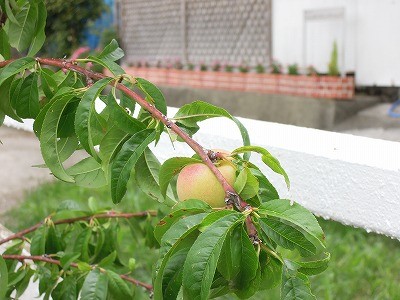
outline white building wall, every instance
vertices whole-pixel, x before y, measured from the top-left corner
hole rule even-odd
[[[341,66],[342,45],[344,40],[345,71],[356,71],[356,85],[400,86],[400,1],[394,0],[273,0],[272,51],[273,57],[285,66],[289,64],[297,63],[302,67],[312,64],[321,72],[326,72],[334,40],[338,42],[339,62]],[[304,11],[311,10],[334,8],[345,7],[345,17],[344,22],[337,20],[328,20],[308,21],[304,27]],[[303,35],[306,30],[307,36]]]

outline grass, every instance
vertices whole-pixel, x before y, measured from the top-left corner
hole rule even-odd
[[[313,293],[320,299],[400,299],[400,242],[387,237],[371,233],[335,222],[319,219],[320,223],[326,234],[328,249],[332,255],[330,266],[325,272],[311,279]],[[70,199],[75,200],[85,206],[89,197],[94,196],[102,205],[112,207],[117,210],[126,211],[138,211],[148,209],[155,209],[160,206],[156,202],[144,197],[133,190],[128,190],[128,198],[116,207],[111,204],[110,198],[106,189],[90,190],[81,188],[61,182],[46,184],[27,194],[24,202],[18,207],[8,212],[2,217],[6,226],[15,231],[31,226],[41,220],[55,210],[61,201]],[[141,277],[149,280],[151,279],[143,274],[150,270],[158,251],[138,247],[135,255],[136,259],[141,265]],[[278,289],[254,295],[253,300],[270,299],[277,299],[279,294]],[[231,296],[223,299],[233,299]]]

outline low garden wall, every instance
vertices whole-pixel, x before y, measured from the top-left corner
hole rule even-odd
[[[301,96],[317,98],[339,99],[348,100],[353,98],[355,88],[354,77],[315,76],[276,74],[261,74],[251,73],[229,72],[199,71],[159,68],[135,67],[125,67],[126,72],[136,77],[142,77],[157,84],[162,85],[198,88],[255,92],[269,94],[279,94]]]

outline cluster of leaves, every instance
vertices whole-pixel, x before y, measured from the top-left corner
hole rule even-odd
[[[333,76],[339,76],[340,74],[339,68],[338,65],[338,52],[337,43],[335,40],[332,46],[332,49],[330,61],[328,65],[328,75]]]
[[[18,298],[24,293],[31,279],[39,281],[39,293],[46,299],[77,299],[80,293],[82,299],[130,299],[134,297],[137,287],[119,275],[134,273],[137,265],[132,253],[124,245],[124,240],[130,239],[136,241],[146,237],[148,232],[152,232],[153,220],[144,212],[142,216],[133,214],[133,218],[114,218],[108,217],[120,213],[103,211],[92,197],[89,201],[90,210],[81,209],[74,201],[64,201],[53,215],[45,220],[40,227],[38,226],[31,238],[27,239],[30,246],[30,254],[39,258],[47,259],[50,261],[36,261],[36,266],[24,261],[20,264],[15,260],[4,259],[0,255],[0,299],[12,297]],[[19,240],[8,247],[2,256],[20,256],[26,253],[23,240]],[[135,229],[131,231],[122,230],[123,226]]]
[[[156,264],[153,277],[155,299],[175,299],[181,296],[192,299],[206,299],[234,292],[239,298],[248,298],[260,289],[268,289],[282,283],[282,299],[298,299],[313,298],[307,276],[317,274],[327,267],[329,255],[325,253],[324,235],[313,215],[303,207],[288,200],[280,199],[278,193],[259,167],[249,161],[250,152],[260,153],[262,162],[273,171],[283,176],[289,188],[288,176],[276,158],[263,148],[251,145],[246,128],[225,110],[202,101],[196,101],[181,107],[173,118],[166,123],[167,105],[162,92],[153,84],[142,78],[132,78],[115,62],[124,56],[115,39],[100,53],[72,62],[31,58],[42,41],[42,20],[45,10],[43,1],[21,1],[15,7],[6,1],[1,8],[9,16],[1,30],[1,54],[7,59],[11,46],[20,51],[29,50],[30,55],[7,63],[0,71],[0,124],[6,115],[21,123],[26,118],[34,119],[34,131],[39,140],[45,165],[58,179],[86,187],[109,186],[113,203],[118,203],[125,197],[130,177],[134,176],[141,190],[155,200],[173,208],[153,229],[146,229],[153,241],[151,245],[160,247],[160,257]],[[39,280],[42,292],[56,299],[70,299],[81,293],[83,299],[107,299],[107,285],[110,292],[116,287],[121,293],[110,298],[134,297],[132,289],[123,286],[117,274],[124,274],[130,267],[117,250],[118,222],[109,220],[82,222],[58,229],[51,218],[46,221],[31,239],[31,254],[58,258],[61,265],[38,263],[36,271],[24,264],[19,268],[12,262],[1,263],[1,284],[7,283],[7,294],[16,289],[21,292],[34,272]],[[190,158],[173,157],[161,165],[149,146],[153,141],[156,145],[163,133],[168,134],[172,142],[188,142],[200,128],[198,123],[214,117],[224,117],[233,121],[239,128],[244,145],[231,153],[238,172],[234,188],[243,200],[250,204],[251,208],[240,212],[232,208],[214,210],[202,201],[196,199],[178,203],[173,181],[184,166],[200,161],[198,154]],[[86,66],[89,62],[107,69],[114,75],[114,79],[97,74],[93,83],[92,73],[79,74],[73,70]],[[85,150],[88,156],[68,169],[64,163],[79,149]],[[144,96],[135,100],[146,102],[146,110],[119,91],[127,88]],[[247,227],[249,222],[254,224],[261,242],[254,243],[248,236]],[[298,252],[302,259],[290,260],[279,254],[282,248]],[[34,30],[28,32],[25,22],[18,21],[21,13],[26,21],[31,13],[35,22]],[[18,45],[13,42],[12,27],[19,27]],[[11,247],[8,253],[20,253],[20,243]],[[132,224],[133,231],[141,231],[141,224]],[[188,137],[177,136],[177,131],[187,132]],[[59,71],[47,66],[58,62]],[[173,121],[178,129],[170,130]],[[73,289],[76,294],[66,296]]]

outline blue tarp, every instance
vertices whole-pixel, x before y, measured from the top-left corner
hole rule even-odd
[[[104,3],[110,8],[105,12],[103,12],[102,16],[94,22],[94,24],[85,30],[84,44],[86,44],[92,49],[98,48],[99,44],[103,30],[111,27],[114,23],[114,0],[104,0]]]

